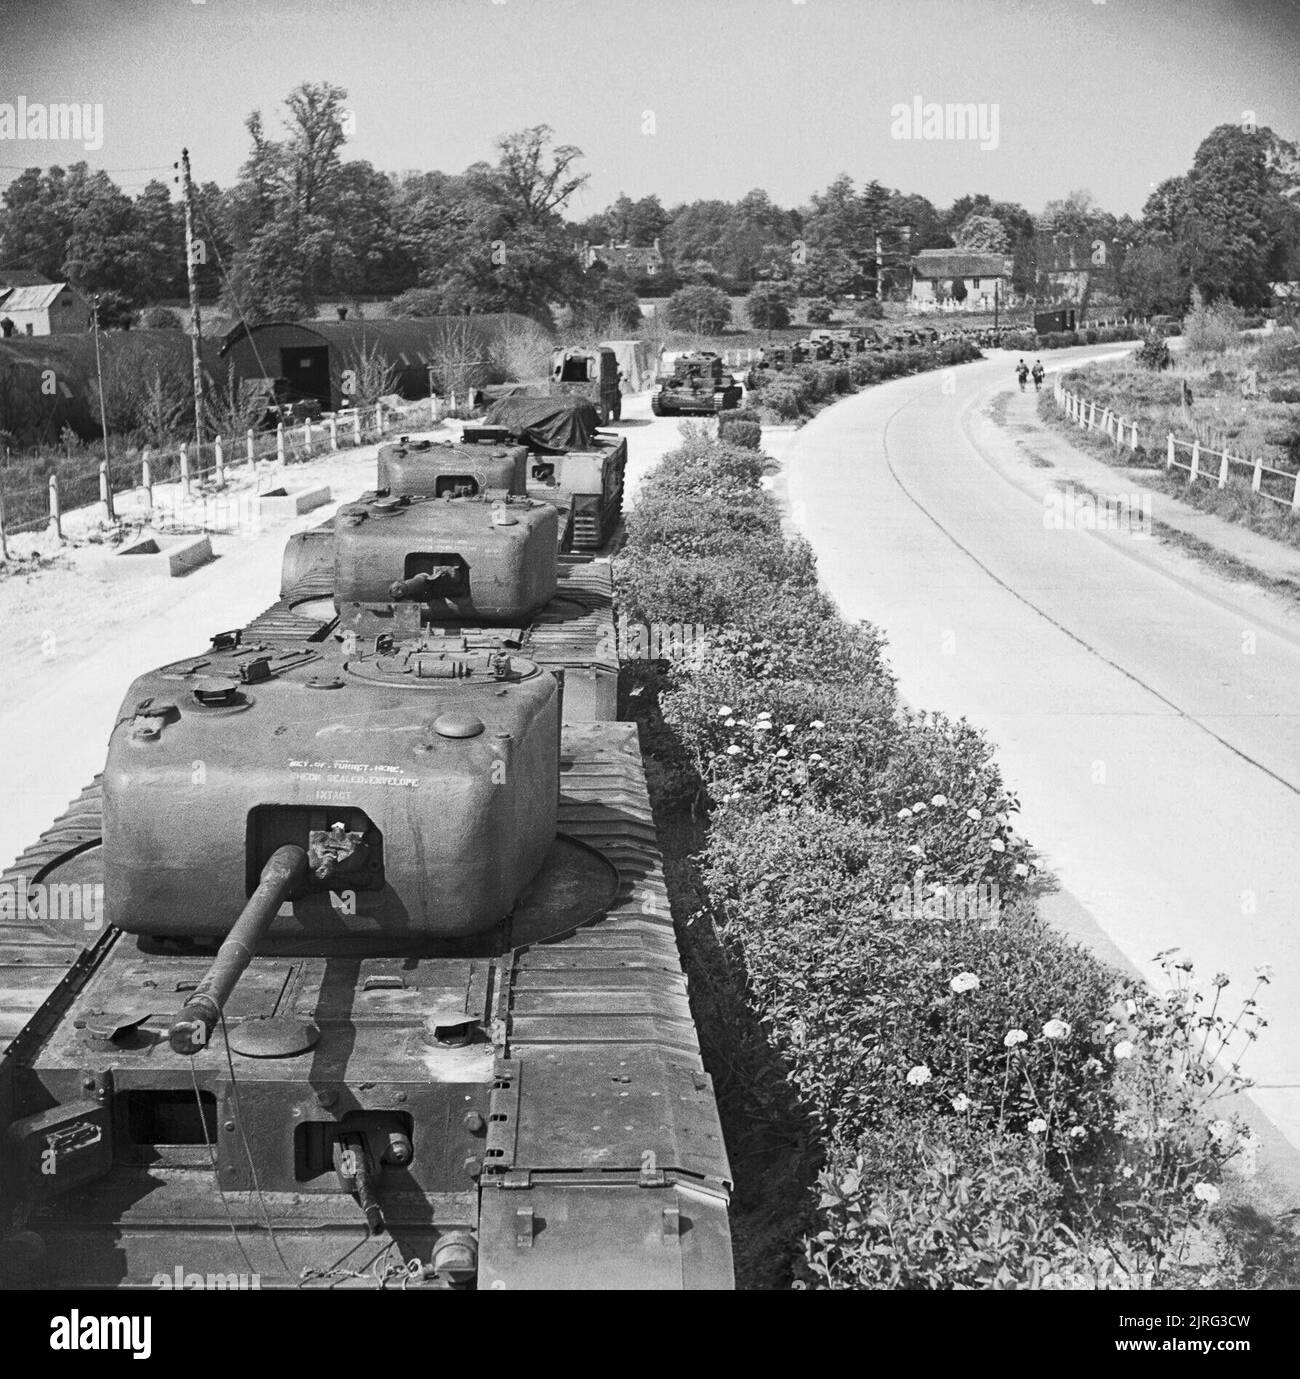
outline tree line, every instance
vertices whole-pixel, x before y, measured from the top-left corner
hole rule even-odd
[[[1295,146],[1267,129],[1220,125],[1201,143],[1188,173],[1161,181],[1137,218],[1105,212],[1081,189],[1033,214],[1022,205],[972,193],[941,209],[923,196],[841,176],[799,208],[780,208],[762,188],[733,201],[707,199],[665,207],[658,196],[627,197],[583,221],[567,217],[573,196],[587,183],[580,152],[542,125],[498,138],[494,157],[458,172],[386,172],[345,156],[349,121],[342,87],[305,82],[287,96],[278,138],[256,111],[245,121],[250,151],[232,187],[205,182],[196,187],[196,265],[202,298],[235,319],[300,319],[317,314],[323,302],[388,297],[399,315],[516,311],[553,325],[557,310],[575,322],[636,324],[639,296],[706,286],[778,301],[798,295],[833,302],[907,294],[912,255],[939,247],[1002,255],[1010,261],[1012,293],[1044,301],[1060,294],[1068,272],[1072,291],[1100,292],[1141,312],[1180,311],[1196,288],[1203,299],[1256,307],[1269,299],[1271,282],[1300,279],[1300,159]],[[176,318],[147,308],[186,293],[183,214],[167,182],[157,178],[132,199],[104,172],[80,165],[26,169],[0,195],[0,268],[31,268],[97,295],[107,324],[168,324]],[[660,249],[628,265],[589,260],[592,245]]]

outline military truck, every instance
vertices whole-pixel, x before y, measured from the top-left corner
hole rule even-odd
[[[722,358],[714,352],[703,351],[680,354],[674,362],[672,372],[656,379],[656,390],[651,399],[651,411],[656,416],[685,415],[710,415],[739,405],[742,389],[731,374],[724,371]]]

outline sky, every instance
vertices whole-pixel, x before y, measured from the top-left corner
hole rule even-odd
[[[346,88],[354,126],[347,153],[385,170],[461,170],[471,162],[494,159],[494,137],[543,122],[584,151],[589,182],[569,209],[574,219],[595,213],[619,195],[658,194],[666,206],[698,198],[735,199],[760,186],[781,206],[800,205],[840,173],[925,195],[940,207],[971,191],[1041,209],[1045,202],[1084,187],[1108,211],[1136,214],[1157,182],[1188,170],[1197,145],[1214,126],[1253,117],[1291,140],[1300,139],[1300,0],[367,0],[0,0],[0,187],[22,166],[88,161],[134,194],[153,175],[167,177],[182,145],[190,147],[196,180],[230,184],[247,152],[246,115],[259,108],[275,133],[283,98],[300,80],[329,81]],[[89,152],[76,142],[5,139],[3,106],[71,101],[102,108],[102,147]],[[900,112],[972,102],[984,119],[983,137],[911,137]]]

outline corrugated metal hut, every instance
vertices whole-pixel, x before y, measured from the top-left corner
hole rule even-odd
[[[0,430],[13,434],[21,444],[56,440],[65,425],[85,439],[99,434],[94,335],[86,333],[0,339]],[[109,430],[129,429],[133,402],[156,373],[161,374],[178,394],[184,394],[191,376],[190,337],[180,330],[102,331],[100,341]],[[204,340],[200,354],[207,372],[217,374],[219,342]]]
[[[496,343],[511,330],[536,330],[529,318],[514,314],[484,315],[260,323],[249,328],[241,324],[227,335],[221,351],[222,373],[229,367],[240,380],[282,380],[282,395],[292,399],[315,398],[325,410],[336,410],[354,401],[355,376],[373,372],[373,360],[393,369],[392,391],[410,399],[429,396],[431,370],[436,391],[462,390],[501,381],[506,376],[497,358]]]

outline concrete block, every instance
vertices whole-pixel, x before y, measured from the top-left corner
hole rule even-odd
[[[165,535],[153,532],[145,532],[104,559],[100,571],[101,577],[113,580],[122,579],[179,577],[213,559],[213,553],[208,535]]]
[[[314,487],[291,489],[282,486],[258,495],[259,513],[262,518],[287,517],[302,515],[331,501],[331,489],[327,484]]]

